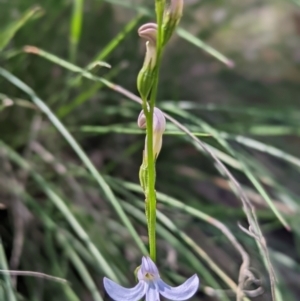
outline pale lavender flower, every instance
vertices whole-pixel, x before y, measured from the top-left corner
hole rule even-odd
[[[138,32],[139,36],[145,39],[154,45],[156,45],[157,31],[157,24],[155,23],[147,23],[139,27]]]
[[[138,269],[137,277],[139,281],[135,287],[131,288],[125,288],[107,278],[104,278],[104,285],[105,289],[110,297],[116,301],[138,301],[145,296],[145,301],[160,301],[160,294],[167,299],[179,301],[188,299],[194,295],[198,289],[199,285],[199,279],[196,274],[191,277],[187,280],[181,285],[177,287],[172,287],[165,283],[160,277],[159,272],[154,262],[148,257],[142,257],[142,264],[139,270]]]
[[[151,71],[155,66],[156,64],[156,50],[157,30],[157,24],[155,23],[146,23],[139,28],[138,31],[139,36],[143,38],[147,41],[146,44],[146,54],[144,63],[144,67],[148,68],[150,66]]]
[[[157,158],[162,146],[162,137],[166,127],[166,120],[164,115],[162,111],[156,107],[154,107],[153,118],[153,153],[155,158]],[[143,129],[146,128],[146,118],[143,110],[142,110],[139,115],[138,120],[138,126]],[[147,158],[147,138],[146,136],[145,143],[145,155]]]

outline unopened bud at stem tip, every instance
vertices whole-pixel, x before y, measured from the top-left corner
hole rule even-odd
[[[164,46],[168,41],[174,32],[182,16],[183,10],[183,0],[171,0],[171,3],[169,7],[164,12],[163,25],[164,32],[163,41]]]

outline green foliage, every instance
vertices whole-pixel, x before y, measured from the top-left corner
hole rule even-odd
[[[20,29],[32,18],[37,14],[41,12],[40,8],[39,7],[35,7],[23,13],[23,14],[19,19],[8,24],[7,27],[2,30],[0,34],[0,51],[4,49],[17,32]]]
[[[144,131],[137,128],[136,121],[141,108],[136,88],[136,77],[142,65],[145,49],[136,32],[138,25],[155,20],[154,1],[110,0],[50,1],[15,0],[0,2],[0,301],[102,300],[106,298],[102,289],[102,277],[107,276],[124,285],[134,285],[134,272],[147,248],[144,194],[139,184],[138,173],[144,145]],[[299,119],[299,17],[294,7],[299,2],[267,1],[262,4],[252,1],[186,1],[182,22],[166,48],[162,61],[156,106],[168,114],[164,143],[157,162],[157,259],[164,278],[174,285],[196,271],[202,282],[195,300],[235,300],[241,289],[248,292],[240,300],[271,301],[272,287],[277,300],[298,301],[299,297],[300,252],[299,201]],[[249,275],[256,278],[248,282]],[[272,268],[277,278],[274,282]]]

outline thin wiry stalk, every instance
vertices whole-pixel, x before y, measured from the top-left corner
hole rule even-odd
[[[0,274],[7,275],[15,276],[19,276],[34,277],[52,281],[62,283],[68,283],[68,281],[67,280],[62,278],[49,275],[44,273],[31,271],[10,270],[8,270],[0,269]]]

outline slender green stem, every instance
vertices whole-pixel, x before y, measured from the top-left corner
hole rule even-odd
[[[156,199],[155,182],[156,178],[155,161],[153,150],[153,112],[156,98],[158,83],[158,79],[159,73],[157,67],[153,88],[151,92],[150,103],[150,115],[147,119],[147,141],[148,163],[148,189],[147,193],[148,193],[147,197],[148,203],[148,230],[149,234],[150,256],[154,262],[156,259]]]
[[[150,256],[153,261],[156,261],[156,203],[155,180],[156,176],[155,165],[155,160],[153,150],[153,115],[157,92],[158,87],[159,69],[161,61],[162,47],[162,19],[164,10],[165,0],[156,0],[156,11],[158,28],[157,39],[157,47],[156,51],[157,61],[157,65],[155,69],[155,73],[153,87],[151,93],[149,107],[149,113],[145,113],[146,117],[147,141],[147,154],[148,176],[148,182],[146,194],[146,202],[148,217],[148,228],[149,242]]]
[[[155,164],[153,150],[153,108],[151,105],[147,119],[147,151],[148,179],[147,192],[146,190],[147,197],[146,195],[148,210],[148,230],[149,240],[150,256],[154,262],[156,259],[156,207],[155,184]]]
[[[162,27],[163,17],[165,5],[165,0],[155,0],[156,16],[158,29],[157,40],[157,45],[158,45],[157,49],[158,53],[161,49],[161,45],[163,45],[162,40]],[[158,57],[159,59],[159,56]]]

